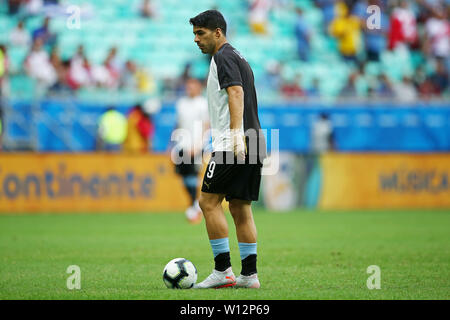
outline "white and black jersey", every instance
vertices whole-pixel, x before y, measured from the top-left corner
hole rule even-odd
[[[243,120],[241,129],[242,133],[246,135],[247,153],[251,158],[257,159],[260,164],[266,155],[266,146],[264,136],[262,132],[258,116],[257,101],[253,71],[248,63],[236,49],[226,42],[212,58],[211,61],[207,85],[207,94],[211,128],[213,151],[233,151],[230,133],[230,116],[228,100],[228,95],[226,89],[231,86],[242,86],[244,94],[244,105]]]
[[[239,52],[226,42],[212,58],[210,68],[207,85],[208,106],[210,119],[213,151],[203,179],[202,192],[224,194],[227,201],[235,199],[254,201],[258,200],[261,178],[262,162],[266,155],[266,148],[265,139],[260,126],[257,107],[257,100],[253,73],[249,65]],[[244,94],[244,107],[241,131],[246,137],[247,154],[244,164],[236,164],[230,132],[230,117],[227,88],[231,86],[242,86]]]

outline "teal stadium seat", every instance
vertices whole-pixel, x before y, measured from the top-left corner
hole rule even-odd
[[[382,53],[381,58],[382,67],[384,72],[394,81],[400,81],[405,76],[412,76],[413,72],[413,66],[409,52],[402,50],[397,51],[386,51]]]
[[[10,88],[10,92],[11,98],[19,100],[32,100],[35,95],[36,89],[36,81],[29,77],[24,74],[14,75],[9,77]]]
[[[29,51],[29,49],[28,48],[20,47],[9,47],[8,50],[8,54],[10,62],[10,73],[15,74],[20,72],[23,71],[23,64],[27,55]]]
[[[366,65],[365,71],[367,75],[376,77],[380,75],[382,70],[380,63],[376,62],[368,62]]]
[[[0,36],[0,43],[8,43],[9,41],[9,37],[10,31],[14,28],[15,24],[15,21],[13,21],[4,16],[0,16],[0,31],[1,29]]]

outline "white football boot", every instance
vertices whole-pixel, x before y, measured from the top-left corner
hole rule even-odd
[[[256,289],[260,288],[260,282],[259,282],[257,274],[256,273],[249,276],[240,275],[237,277],[236,282],[235,288],[251,288]]]
[[[195,206],[190,206],[185,212],[186,217],[190,224],[197,224],[201,222],[202,220],[203,214],[202,216],[202,211],[197,209]]]
[[[203,281],[199,283],[194,285],[193,289],[200,289],[215,288],[215,289],[231,287],[235,286],[236,280],[234,273],[232,271],[232,267],[229,268],[222,272],[218,271],[214,269],[212,273]]]

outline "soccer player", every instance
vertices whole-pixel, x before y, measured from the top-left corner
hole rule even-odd
[[[181,137],[174,150],[183,161],[175,166],[176,172],[182,177],[184,185],[191,199],[191,205],[185,212],[186,217],[191,224],[196,224],[201,222],[202,218],[202,213],[197,199],[198,177],[202,165],[203,137],[204,133],[209,127],[208,110],[208,106],[206,98],[202,96],[202,85],[199,80],[191,78],[186,81],[186,96],[179,99],[176,103],[177,126],[176,129],[182,129],[184,133],[190,135],[187,137]]]
[[[194,288],[220,288],[227,287],[260,288],[260,283],[257,274],[257,233],[251,209],[251,202],[258,199],[261,177],[262,162],[266,154],[265,141],[260,126],[257,110],[257,100],[253,73],[248,63],[236,49],[228,43],[226,37],[227,25],[221,13],[215,10],[208,10],[190,19],[190,24],[193,25],[194,41],[203,53],[212,55],[207,83],[207,93],[213,150],[203,181],[199,202],[205,218],[207,231],[215,262],[214,271],[205,280],[195,285]],[[241,274],[236,278],[231,268],[228,232],[228,225],[221,204],[224,199],[229,202],[229,208],[235,224],[242,264]]]

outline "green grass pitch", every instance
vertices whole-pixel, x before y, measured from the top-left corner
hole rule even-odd
[[[204,225],[189,225],[181,213],[131,214],[118,214],[0,215],[0,299],[192,299],[196,300],[217,299],[247,300],[262,299],[450,299],[450,212],[442,210],[344,211],[297,211],[282,213],[255,210],[255,219],[258,230],[258,270],[262,288],[258,290],[236,289],[206,290],[171,290],[166,288],[162,280],[162,271],[166,263],[174,257],[188,258],[197,266],[199,282],[209,275],[213,267],[213,260]],[[81,269],[81,290],[68,290],[65,283],[70,275],[65,272],[69,265],[78,265]],[[230,240],[232,264],[236,275],[240,273],[240,261],[235,231],[228,213],[230,225]],[[381,270],[381,289],[368,290],[366,283],[369,276],[366,272],[369,265],[378,265]]]

